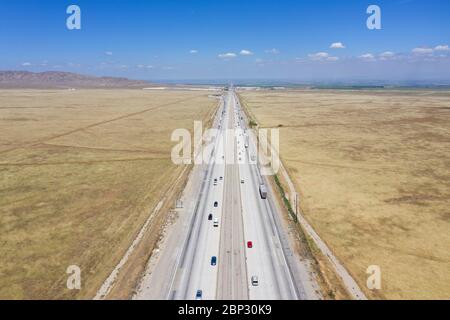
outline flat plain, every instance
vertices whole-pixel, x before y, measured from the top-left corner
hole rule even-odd
[[[217,100],[208,96],[209,92],[125,90],[0,90],[0,299],[43,299],[92,298],[102,283],[119,261],[153,208],[182,170],[182,166],[175,166],[170,159],[171,148],[176,144],[170,140],[172,131],[177,128],[185,128],[192,131],[194,120],[206,120],[217,105]],[[81,268],[82,290],[68,290],[66,268],[75,264]],[[153,226],[154,233],[159,226]]]
[[[368,296],[377,299],[450,299],[450,91],[416,90],[297,90],[275,91],[263,90],[240,92],[242,100],[261,127],[280,128],[280,155],[300,193],[301,206],[306,217],[322,238],[345,265]],[[367,277],[366,270],[371,264],[381,267],[381,290],[368,290],[366,284]]]

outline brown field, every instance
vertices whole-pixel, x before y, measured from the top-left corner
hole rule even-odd
[[[369,297],[379,299],[450,299],[450,92],[438,91],[347,91],[294,90],[290,91],[255,91],[240,93],[244,103],[262,127],[280,127],[281,157],[301,194],[301,205],[306,217],[337,256],[346,266]],[[369,265],[379,265],[382,272],[382,288],[378,291],[369,291],[366,287],[366,270]]]
[[[174,143],[169,140],[174,128],[193,129],[193,120],[206,120],[217,105],[217,101],[204,92],[123,90],[83,90],[75,91],[53,90],[0,90],[0,298],[25,299],[92,298],[101,284],[121,258],[155,205],[181,171],[183,167],[173,165],[170,159],[170,152]],[[82,270],[82,289],[71,291],[66,288],[66,267],[77,264]]]

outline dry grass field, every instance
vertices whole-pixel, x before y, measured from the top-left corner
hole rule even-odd
[[[281,157],[295,182],[301,194],[302,207],[306,217],[371,298],[386,299],[450,299],[450,92],[438,91],[397,91],[391,90],[369,91],[294,90],[290,91],[254,91],[241,93],[243,101],[262,127],[280,127]],[[369,265],[379,265],[382,272],[382,288],[378,291],[369,291],[366,287],[366,270]]]
[[[169,140],[174,128],[193,129],[193,120],[205,120],[217,106],[217,100],[209,97],[206,92],[121,90],[0,90],[0,298],[25,299],[92,298],[101,284],[117,263],[132,241],[152,209],[183,168],[173,165],[170,159],[170,152],[174,143]],[[66,267],[77,264],[82,270],[82,289],[71,291],[66,288]]]

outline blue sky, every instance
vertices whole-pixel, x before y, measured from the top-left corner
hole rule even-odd
[[[276,1],[212,0],[208,1],[172,0],[74,0],[70,1],[60,0],[0,0],[0,69],[38,71],[55,70],[146,79],[243,79],[247,78],[315,80],[370,79],[395,80],[425,80],[450,79],[450,1],[434,0],[405,0],[371,1],[349,0],[336,1],[322,0],[300,1],[280,0]],[[380,6],[382,14],[382,30],[370,30],[366,27],[367,7],[372,4]],[[76,3],[81,9],[81,30],[67,30],[66,25],[66,7]]]

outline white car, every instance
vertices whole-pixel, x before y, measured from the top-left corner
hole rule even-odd
[[[215,218],[213,222],[213,227],[218,227],[219,225],[219,219],[217,218]]]
[[[256,276],[252,276],[251,278],[251,282],[252,286],[258,286],[259,284],[258,277]]]

